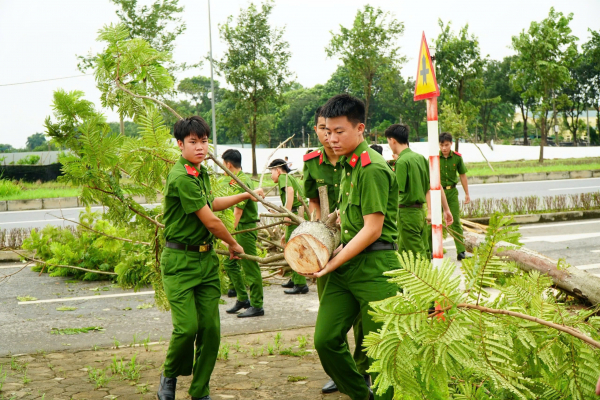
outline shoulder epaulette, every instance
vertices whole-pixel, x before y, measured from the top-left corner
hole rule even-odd
[[[236,184],[237,183],[235,179],[231,179],[231,181],[229,183],[230,186],[232,186]]]
[[[370,156],[368,152],[367,151],[363,151],[363,152],[361,155],[361,161],[362,167],[364,167],[370,164],[371,162]]]
[[[320,151],[316,150],[316,151],[311,152],[304,155],[303,157],[303,161],[306,162],[317,157],[321,155]]]
[[[459,153],[455,151],[454,150],[454,154],[458,155],[458,156],[462,157],[463,156]]]
[[[186,170],[186,171],[188,174],[193,176],[196,177],[199,175],[198,171],[194,168],[186,164],[184,165]]]

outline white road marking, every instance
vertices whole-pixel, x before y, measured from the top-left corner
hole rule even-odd
[[[24,267],[24,263],[23,265],[4,266],[0,266],[0,269],[13,269],[22,268]]]
[[[64,220],[60,219],[45,219],[41,220],[37,220],[23,221],[1,222],[0,221],[0,225],[17,224],[29,223],[46,222],[62,221]],[[64,221],[65,222],[70,222],[68,221]]]
[[[104,295],[92,296],[86,296],[70,298],[63,298],[51,299],[32,301],[22,302],[18,302],[19,305],[32,304],[48,303],[63,302],[85,300],[94,300],[108,298],[124,297],[133,296],[147,295],[154,294],[154,291],[146,291],[142,292],[138,292],[117,294]]]
[[[596,253],[600,253],[600,250],[591,250],[591,252]]]
[[[596,264],[592,264],[577,266],[576,268],[580,269],[581,270],[587,270],[596,269],[600,269],[600,263]]]
[[[584,233],[561,235],[535,236],[526,237],[521,240],[523,243],[536,242],[545,242],[556,243],[560,242],[592,238],[596,237],[600,237],[600,232],[593,233]]]
[[[600,220],[593,220],[589,221],[571,222],[548,223],[541,223],[543,224],[528,226],[530,225],[524,226],[522,226],[518,229],[522,230],[527,229],[533,229],[546,228],[560,226],[570,226],[574,225],[595,224],[600,224]]]
[[[552,188],[546,190],[553,191],[570,190],[587,189],[596,188],[600,188],[600,186],[589,186],[585,187],[577,187],[559,188]]]

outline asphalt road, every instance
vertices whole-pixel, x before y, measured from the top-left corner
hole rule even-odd
[[[502,198],[534,195],[541,196],[594,192],[600,190],[600,178],[591,178],[589,179],[577,179],[546,181],[520,182],[514,183],[478,184],[470,185],[471,199],[480,198]],[[25,228],[41,228],[48,224],[60,226],[73,225],[61,219],[61,210],[55,210],[42,210],[22,211],[0,212],[0,229]],[[69,219],[77,219],[83,208],[62,209],[62,216]],[[271,197],[266,198],[273,203],[281,205],[279,197]],[[267,213],[266,209],[259,203],[259,213]],[[464,200],[464,192],[459,184],[460,197]],[[102,211],[102,207],[93,207],[92,211]]]
[[[116,287],[107,282],[77,282],[62,278],[54,278],[25,269],[0,284],[0,355],[66,349],[90,349],[93,345],[106,346],[113,345],[115,339],[124,344],[141,341],[148,336],[152,342],[169,338],[172,327],[169,313],[145,306],[154,303],[151,288],[146,288],[137,293]],[[600,277],[600,219],[594,220],[528,225],[520,228],[525,246],[540,252],[555,259],[563,258],[569,263]],[[223,298],[227,305],[220,305],[222,331],[223,335],[272,330],[278,330],[315,324],[318,307],[316,288],[313,284],[308,295],[294,296],[284,295],[280,287],[275,285],[265,288],[265,317],[241,320],[224,312],[233,303],[233,299]],[[56,335],[51,333],[52,328],[80,328],[93,326],[102,327],[103,331],[72,335]],[[19,264],[0,264],[0,276],[18,271]],[[447,251],[446,257],[454,260],[457,254],[451,239],[443,243]],[[38,302],[19,302],[17,296],[36,296]],[[60,311],[56,309],[64,306],[77,308],[72,311]]]

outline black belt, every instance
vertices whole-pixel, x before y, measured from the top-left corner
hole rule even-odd
[[[375,251],[390,250],[398,250],[398,246],[397,243],[392,243],[380,241],[376,241],[370,245],[365,248],[361,253],[366,253]],[[343,244],[344,248],[347,244]]]
[[[212,244],[198,245],[200,246],[194,245],[188,245],[170,242],[166,242],[165,247],[173,249],[196,252],[206,252],[211,251],[213,247]]]
[[[456,184],[452,185],[449,185],[444,187],[445,190],[448,190],[456,188]]]
[[[405,205],[399,204],[399,208],[422,208],[423,203],[414,203],[416,204],[409,205]]]

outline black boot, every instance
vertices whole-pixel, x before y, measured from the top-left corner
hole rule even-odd
[[[364,374],[363,377],[368,388],[371,388],[371,378],[369,374]]]
[[[196,398],[192,396],[191,399],[194,400],[212,400],[210,396],[206,395],[208,396],[205,396],[201,398]]]
[[[227,293],[227,295],[229,298],[233,298],[237,296],[237,293],[235,289],[229,289]]]
[[[234,314],[238,312],[242,309],[246,309],[250,307],[250,301],[248,300],[241,302],[237,300],[234,306],[226,311],[229,314]]]
[[[309,289],[307,285],[294,285],[294,287],[293,288],[289,290],[285,290],[284,293],[287,294],[293,295],[298,294],[305,294],[309,292]]]
[[[287,283],[283,284],[280,285],[284,288],[293,288],[294,286],[294,284],[291,279],[290,279]]]
[[[465,252],[464,251],[460,253],[458,253],[457,258],[458,261],[460,261],[464,259],[469,258],[470,257],[467,257]]]
[[[334,379],[330,379],[322,388],[322,393],[324,393],[324,394],[337,392],[338,390],[337,386],[333,380]]]
[[[175,396],[176,388],[177,378],[171,378],[165,377],[162,373],[160,379],[159,389],[157,393],[158,400],[175,400]]]
[[[250,306],[247,310],[237,315],[238,319],[239,318],[253,317],[264,316],[264,310],[261,306],[261,308],[257,308],[252,306]]]

